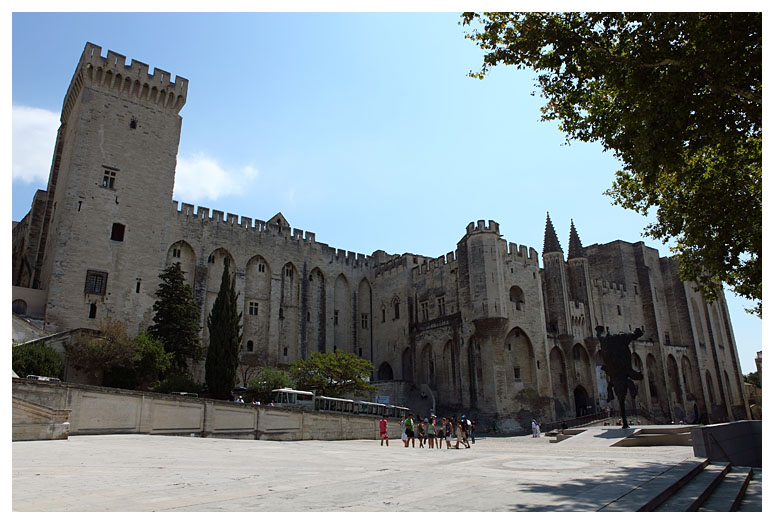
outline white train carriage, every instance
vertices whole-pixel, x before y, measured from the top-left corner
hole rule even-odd
[[[278,389],[272,390],[271,397],[274,406],[287,407],[302,407],[311,410],[315,408],[315,396],[313,392],[290,389],[291,388],[282,388]]]

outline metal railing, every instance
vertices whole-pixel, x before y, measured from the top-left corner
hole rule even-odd
[[[615,416],[612,412],[610,417],[606,411],[601,411],[574,418],[570,418],[541,424],[541,431],[546,432],[562,428],[563,421],[567,426],[569,428],[581,426],[592,423],[596,421],[601,421]]]

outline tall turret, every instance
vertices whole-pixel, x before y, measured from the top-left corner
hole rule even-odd
[[[473,319],[490,318],[504,318],[508,316],[505,310],[508,304],[507,288],[504,281],[503,254],[498,251],[501,250],[499,227],[498,223],[491,220],[487,226],[484,220],[479,220],[476,225],[472,222],[468,225],[466,234],[458,244],[458,252],[462,299],[474,313]]]
[[[579,237],[572,219],[571,221],[569,243],[569,249],[567,266],[568,270],[570,299],[578,303],[583,303],[584,307],[584,336],[591,336],[592,322],[590,306],[592,304],[590,279],[589,274],[589,264]]]
[[[475,332],[466,345],[463,355],[469,388],[467,395],[468,404],[482,413],[496,413],[498,409],[496,384],[503,382],[503,340],[508,319],[508,291],[504,279],[504,255],[501,251],[506,243],[500,240],[499,226],[497,222],[480,220],[468,225],[466,234],[457,244],[461,308],[474,324]]]
[[[566,269],[562,250],[548,212],[547,213],[544,240],[544,246],[542,255],[544,266],[543,274],[546,311],[547,329],[551,334],[570,334],[570,321],[567,309],[568,295]]]
[[[150,317],[153,295],[169,244],[167,233],[181,124],[179,113],[186,100],[188,81],[159,69],[150,74],[148,65],[135,61],[128,65],[124,56],[109,50],[103,58],[100,47],[87,42],[64,100],[47,193],[45,232],[41,234],[33,286],[47,290],[46,316],[53,327],[97,327],[100,320],[109,317],[128,320],[130,332],[150,323],[150,318],[140,319],[136,312],[143,312]]]

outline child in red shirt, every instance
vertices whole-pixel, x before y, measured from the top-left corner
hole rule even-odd
[[[384,445],[389,446],[388,434],[387,429],[387,421],[384,416],[380,419],[379,424],[380,431],[381,447],[384,443]]]

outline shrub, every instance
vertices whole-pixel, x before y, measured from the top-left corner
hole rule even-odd
[[[256,377],[250,380],[248,384],[247,396],[249,401],[257,400],[262,403],[266,403],[270,402],[271,390],[285,387],[289,387],[292,385],[291,380],[285,370],[267,367],[261,370]]]
[[[184,392],[201,393],[202,386],[189,375],[184,373],[178,373],[161,380],[159,384],[150,390],[161,393]]]
[[[63,361],[61,357],[53,348],[41,343],[22,345],[13,347],[12,352],[12,367],[14,372],[20,377],[25,377],[28,375],[35,375],[62,378],[63,374]]]

